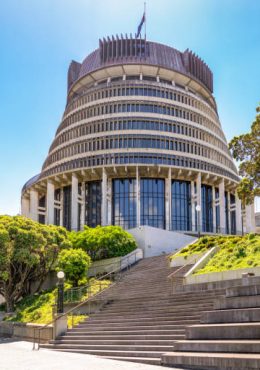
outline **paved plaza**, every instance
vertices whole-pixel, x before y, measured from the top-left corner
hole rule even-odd
[[[3,370],[71,370],[75,369],[80,370],[157,370],[161,370],[165,367],[135,363],[111,360],[90,355],[66,353],[44,350],[36,351],[32,351],[32,343],[23,341],[4,340],[0,340],[0,369]]]

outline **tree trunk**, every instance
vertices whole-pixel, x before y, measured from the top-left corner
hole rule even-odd
[[[4,297],[6,301],[6,311],[7,313],[11,313],[14,312],[14,302],[13,298],[8,295],[5,295]]]

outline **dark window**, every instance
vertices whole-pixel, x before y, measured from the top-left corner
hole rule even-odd
[[[230,214],[231,222],[231,234],[236,235],[236,211],[234,210],[232,210]]]
[[[192,225],[191,224],[191,186],[190,182],[173,180],[171,188],[172,200],[172,230],[191,230]]]
[[[201,188],[201,199],[202,205],[201,209],[202,213],[202,231],[207,232],[213,232],[213,218],[212,197],[212,187],[207,185],[202,185]]]
[[[39,199],[38,206],[44,208],[46,207],[46,198],[47,197],[43,196]],[[44,224],[45,224],[45,216],[44,214],[40,214],[39,213],[38,218],[39,223]]]
[[[54,223],[56,226],[60,226],[60,209],[55,207],[54,210]]]
[[[67,186],[63,188],[63,226],[69,230],[71,230],[71,186]]]
[[[229,216],[229,209],[228,194],[229,193],[225,192],[225,217],[226,231],[225,229],[227,235],[228,234],[230,233]]]
[[[60,215],[61,211],[60,213],[60,208],[55,207],[55,204],[54,206],[54,224],[58,226],[60,225]],[[61,198],[61,189],[55,189],[54,196],[54,200],[60,202]]]
[[[85,192],[86,190],[86,210],[85,221],[87,225],[91,227],[95,227],[99,225],[101,225],[101,200],[102,196],[101,181],[95,181],[91,182],[87,182]]]
[[[165,227],[165,183],[163,179],[140,179],[141,193],[141,225],[147,225],[164,229]]]
[[[128,229],[136,227],[136,193],[135,189],[136,185],[136,179],[113,179],[113,198],[112,203],[113,207],[112,224],[122,226],[123,228]]]
[[[237,231],[236,228],[236,209],[233,209],[230,213],[230,221],[231,225],[230,226],[231,230],[231,234],[235,235]],[[235,196],[234,194],[230,194],[230,205],[234,205],[236,202]]]

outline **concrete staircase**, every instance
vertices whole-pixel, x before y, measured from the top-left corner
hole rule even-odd
[[[177,341],[174,345],[174,352],[163,354],[162,359],[163,364],[173,366],[189,369],[210,370],[253,370],[260,369],[260,286],[256,285],[250,285],[250,278],[242,279],[243,285],[226,289],[226,296],[219,298],[215,303],[215,311],[205,312],[202,316],[201,323],[187,328],[186,333],[186,340]]]
[[[93,354],[110,358],[146,363],[161,364],[161,355],[172,350],[174,342],[185,338],[185,328],[189,325],[199,323],[201,312],[212,310],[215,296],[221,293],[216,291],[197,293],[184,293],[172,294],[172,288],[171,283],[167,276],[174,271],[174,268],[169,268],[166,256],[158,256],[145,259],[137,263],[129,272],[125,274],[122,280],[101,294],[101,298],[108,303],[97,313],[92,315],[89,319],[72,329],[68,330],[66,334],[40,347],[64,351]],[[187,266],[182,271],[183,275],[191,266]]]

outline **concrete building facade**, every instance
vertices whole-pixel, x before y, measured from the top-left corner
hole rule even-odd
[[[235,191],[239,180],[237,170],[228,149],[227,142],[220,123],[213,93],[213,76],[208,66],[197,56],[189,50],[182,52],[164,45],[121,35],[99,41],[99,48],[87,56],[82,63],[71,62],[68,72],[68,87],[66,107],[61,121],[40,174],[29,180],[22,189],[22,214],[42,223],[61,225],[69,229],[79,230],[85,225],[92,226],[114,224],[128,229],[144,225],[148,225],[162,229],[189,232],[222,233],[233,234],[253,231],[254,227],[253,207],[249,206],[243,211],[245,216],[242,221],[241,204]]]

